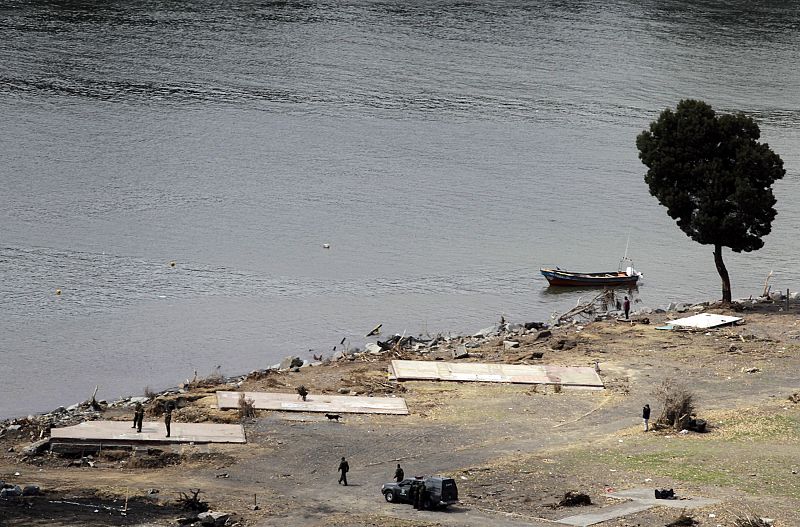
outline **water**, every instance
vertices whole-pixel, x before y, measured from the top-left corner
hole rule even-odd
[[[537,269],[547,264],[582,270],[615,269],[630,234],[629,254],[646,276],[639,293],[643,304],[656,307],[674,300],[707,300],[721,296],[710,247],[698,246],[681,233],[647,190],[633,140],[661,110],[686,97],[702,98],[721,111],[744,111],[758,118],[764,139],[784,158],[788,174],[776,187],[779,214],[761,252],[726,256],[736,297],[760,293],[767,271],[775,269],[774,287],[797,287],[798,164],[800,7],[784,2],[638,1],[341,1],[5,1],[0,6],[0,375],[3,389],[0,416],[26,414],[85,399],[98,383],[102,398],[169,386],[219,365],[230,374],[268,366],[289,354],[329,353],[343,336],[363,346],[363,334],[380,321],[387,332],[471,332],[504,316],[514,321],[541,320],[570,307],[586,292],[551,293]]]

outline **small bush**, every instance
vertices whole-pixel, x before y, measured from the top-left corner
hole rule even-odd
[[[667,427],[671,427],[677,430],[681,430],[685,428],[695,412],[695,395],[682,383],[673,379],[667,378],[655,389],[653,394],[658,401],[662,408],[662,413],[656,421],[656,424]]]
[[[148,399],[153,399],[156,395],[150,387],[149,385],[144,388],[144,393],[143,391],[144,396],[150,398]]]
[[[254,418],[256,415],[256,410],[254,404],[254,399],[246,398],[244,393],[240,393],[238,403],[238,413],[239,417],[243,419],[250,418]]]

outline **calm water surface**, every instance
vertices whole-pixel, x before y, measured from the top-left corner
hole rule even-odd
[[[326,353],[345,336],[363,347],[363,334],[380,321],[387,332],[472,332],[504,315],[513,321],[540,320],[572,306],[584,292],[553,294],[537,271],[542,264],[587,270],[615,269],[630,234],[629,254],[646,276],[638,294],[643,304],[656,308],[670,301],[717,299],[721,293],[710,249],[685,238],[647,190],[633,140],[661,110],[686,97],[702,98],[721,111],[745,111],[759,120],[764,138],[783,158],[789,174],[776,187],[779,214],[761,252],[727,256],[736,297],[759,293],[768,270],[775,269],[775,288],[798,287],[798,219],[800,7],[788,2],[634,1],[320,1],[5,1],[0,6],[0,190],[0,416],[23,414],[85,399],[99,383],[103,398],[174,385],[197,371],[208,374],[217,364],[228,374],[269,366],[288,354]]]

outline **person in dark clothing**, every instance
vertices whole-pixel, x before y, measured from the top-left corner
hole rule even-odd
[[[645,432],[649,431],[650,408],[649,404],[645,404],[642,411],[642,415],[644,427]]]
[[[302,401],[306,401],[307,396],[309,392],[308,391],[304,385],[302,385],[297,388],[297,392],[300,396],[302,399]]]
[[[346,486],[348,485],[347,480],[347,474],[349,471],[349,465],[345,458],[346,457],[342,457],[338,469],[341,473],[340,477],[338,481],[339,484],[343,484]]]
[[[404,472],[399,463],[397,466],[394,476],[395,479],[397,483],[401,482],[404,478]]]
[[[144,414],[144,409],[141,403],[137,403],[135,414],[135,421],[137,429],[137,433],[140,433],[142,429]]]
[[[138,419],[138,410],[141,403],[137,402],[134,409],[133,422],[132,428],[136,428],[137,427]]]
[[[423,483],[420,481],[413,481],[411,489],[411,495],[410,497],[413,504],[414,509],[421,509],[421,492]]]
[[[626,295],[623,302],[623,307],[626,321],[628,318],[629,320],[630,306],[630,301],[629,299]]]
[[[429,499],[430,493],[423,482],[420,487],[419,496],[419,509],[422,510],[426,509],[429,505]]]
[[[166,437],[170,437],[170,428],[172,416],[172,406],[167,406],[164,419],[166,430]]]

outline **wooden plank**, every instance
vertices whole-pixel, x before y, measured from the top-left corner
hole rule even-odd
[[[246,443],[243,426],[236,424],[186,423],[171,422],[171,436],[166,438],[166,430],[163,421],[147,421],[143,423],[142,432],[138,433],[131,426],[131,421],[87,421],[73,426],[51,429],[51,438],[63,441],[84,442],[112,441],[117,442],[200,443]]]
[[[409,413],[405,400],[399,397],[374,397],[320,394],[310,393],[304,402],[297,394],[286,393],[217,391],[218,408],[223,409],[238,408],[240,394],[244,393],[246,398],[253,400],[256,409],[282,411],[340,413],[359,413],[405,415]]]
[[[541,365],[518,365],[499,363],[481,363],[393,360],[390,367],[390,374],[398,380],[422,380],[492,382],[530,384],[560,384],[566,386],[594,387],[600,389],[605,387],[593,367],[568,367]]]

